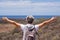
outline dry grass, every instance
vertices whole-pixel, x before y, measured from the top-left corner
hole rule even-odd
[[[38,31],[40,37],[39,36],[40,40],[60,40],[60,17],[57,17],[57,20],[55,22],[53,22],[45,26]],[[16,28],[16,26],[8,23],[5,24],[5,23],[0,23],[0,40],[22,40],[22,31],[21,30],[19,30],[19,28]],[[44,20],[47,20],[47,19],[37,19],[34,21],[34,24],[40,23],[40,22],[43,22]],[[20,21],[20,22],[25,24],[26,22],[23,20]],[[19,22],[18,19],[17,22]],[[37,40],[39,40],[38,37]],[[24,23],[25,22],[25,23]]]

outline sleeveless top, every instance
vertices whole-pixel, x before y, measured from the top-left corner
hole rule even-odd
[[[20,24],[20,26],[23,32],[23,40],[27,40],[28,37],[29,36],[31,36],[35,38],[35,31],[33,29],[32,33],[30,30],[30,32],[27,30],[35,28],[36,31],[38,31],[39,27],[39,25],[27,24],[26,25]],[[27,35],[28,35],[28,36],[27,36]]]

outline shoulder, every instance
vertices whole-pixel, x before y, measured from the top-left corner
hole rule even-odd
[[[36,25],[34,26],[38,26],[40,25]]]
[[[20,24],[20,27],[24,32],[26,28],[26,25],[24,24]]]
[[[20,25],[23,29],[26,25],[24,24],[20,24]]]
[[[19,24],[22,26],[24,26],[24,24]]]
[[[39,29],[39,25],[35,25],[36,30],[38,30]]]

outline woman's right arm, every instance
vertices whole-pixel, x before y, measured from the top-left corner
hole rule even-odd
[[[16,25],[16,27],[20,27],[20,23],[14,22],[16,21],[11,20],[6,17],[2,17],[2,20],[6,21],[12,24]]]

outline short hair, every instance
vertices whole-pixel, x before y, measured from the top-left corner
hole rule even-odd
[[[32,16],[27,16],[26,19],[27,22],[31,24],[32,22],[33,24],[34,18],[33,16]]]

